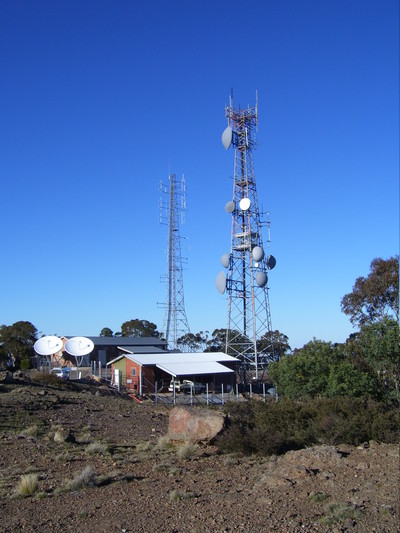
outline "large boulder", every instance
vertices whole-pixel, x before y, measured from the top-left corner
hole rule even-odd
[[[203,409],[188,408],[177,406],[171,410],[169,418],[169,426],[168,435],[171,440],[200,442],[198,441],[209,441],[216,437],[224,427],[225,423],[225,416],[221,413],[213,412]]]

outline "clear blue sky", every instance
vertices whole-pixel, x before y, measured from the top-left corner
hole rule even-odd
[[[230,249],[230,220],[223,207],[232,195],[233,151],[222,148],[221,135],[226,126],[225,109],[232,87],[236,106],[254,105],[257,89],[259,101],[259,126],[254,161],[260,207],[271,212],[271,252],[278,260],[269,278],[272,325],[288,336],[292,348],[299,347],[313,338],[342,343],[353,330],[347,317],[340,312],[340,301],[360,275],[368,275],[371,259],[398,254],[399,108],[399,4],[397,0],[308,0],[212,1],[56,0],[2,0],[0,7],[0,98],[1,254],[0,325],[28,319],[44,334],[73,335],[97,335],[105,325],[117,332],[124,321],[134,318],[152,320],[162,330],[164,311],[156,305],[165,299],[165,286],[159,281],[166,268],[166,226],[159,226],[158,181],[167,180],[169,170],[186,177],[187,195],[184,253],[189,259],[184,275],[186,312],[192,332],[226,327],[227,300],[214,288],[222,254]]]

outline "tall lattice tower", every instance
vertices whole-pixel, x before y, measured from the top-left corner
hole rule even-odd
[[[184,175],[179,182],[174,174],[170,174],[168,186],[160,183],[160,222],[168,225],[167,270],[165,278],[166,286],[166,296],[164,326],[165,337],[168,343],[170,349],[177,349],[177,339],[190,331],[185,309],[184,300],[183,277],[183,266],[184,260],[181,254],[181,243],[180,226],[184,219],[183,219],[186,208],[186,189]]]
[[[262,236],[262,222],[259,210],[253,160],[253,148],[255,148],[255,136],[258,119],[257,105],[243,109],[233,107],[233,99],[231,95],[229,106],[225,108],[228,125],[221,136],[225,149],[234,148],[234,165],[233,198],[226,204],[225,209],[231,216],[231,242],[230,253],[223,254],[221,262],[228,272],[220,272],[215,283],[222,294],[226,291],[228,295],[228,313],[226,343],[226,353],[240,358],[243,380],[247,375],[259,380],[270,361],[274,358],[274,351],[268,288],[268,271],[275,267],[276,261],[274,257],[265,253]],[[269,217],[265,222],[268,230],[267,246],[269,247]]]

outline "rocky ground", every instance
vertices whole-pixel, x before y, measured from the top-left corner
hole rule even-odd
[[[357,448],[346,446],[320,446],[268,458],[219,455],[213,445],[171,445],[167,438],[169,408],[118,397],[99,385],[71,384],[67,388],[38,384],[22,379],[18,382],[0,385],[0,518],[2,532],[28,531],[143,532],[301,532],[355,531],[364,532],[399,532],[398,498],[399,494],[399,455],[397,446],[371,442]],[[38,481],[33,495],[24,495],[25,485],[20,485],[21,477],[29,474]]]

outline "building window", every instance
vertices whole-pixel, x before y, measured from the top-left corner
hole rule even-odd
[[[131,374],[132,376],[136,376],[136,368],[132,368],[131,370]]]

